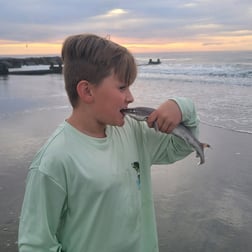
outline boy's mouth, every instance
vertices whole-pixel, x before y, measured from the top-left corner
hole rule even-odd
[[[125,112],[127,109],[128,108],[124,108],[120,110],[121,113],[124,117],[126,115]]]

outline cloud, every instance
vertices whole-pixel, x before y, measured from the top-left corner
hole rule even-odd
[[[220,42],[206,42],[201,44],[204,46],[212,46],[215,45],[213,46],[219,45],[217,46],[222,45],[224,44]]]
[[[107,18],[116,17],[123,16],[121,15],[127,14],[127,11],[122,9],[113,9],[109,11],[104,15],[100,16],[101,17]]]
[[[155,0],[136,1],[130,0],[125,1],[107,0],[102,1],[98,0],[60,0],[22,0],[22,2],[17,0],[7,1],[0,0],[0,20],[1,24],[0,29],[0,40],[20,42],[41,42],[62,41],[66,36],[76,33],[90,32],[105,36],[107,33],[113,37],[127,40],[131,43],[142,42],[150,43],[156,40],[160,43],[168,43],[176,41],[182,43],[185,41],[195,41],[202,37],[211,39],[206,41],[210,41],[216,36],[240,36],[251,35],[252,29],[252,5],[251,0],[194,0],[190,1],[182,0]],[[209,42],[202,41],[203,45]],[[217,45],[219,42],[212,42]]]

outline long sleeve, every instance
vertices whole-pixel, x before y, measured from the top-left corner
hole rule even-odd
[[[62,212],[65,200],[65,192],[54,180],[37,169],[30,169],[28,177],[25,196],[20,219],[19,232],[19,252],[44,252],[48,251],[53,252],[57,252],[61,251],[61,245],[57,239],[56,235]]]
[[[180,138],[172,134],[168,134],[159,132],[155,132],[154,130],[149,128],[145,122],[138,122],[140,129],[136,133],[136,137],[141,138],[136,142],[142,142],[145,147],[145,153],[144,157],[148,159],[150,164],[169,164],[184,158],[188,155],[193,151],[192,147]],[[191,131],[197,138],[199,133],[198,120],[194,104],[190,99],[186,98],[172,98],[177,103],[181,111],[182,115],[182,123],[191,130]]]
[[[180,108],[180,109],[182,113],[182,122],[188,127],[197,127],[198,125],[198,121],[196,113],[195,106],[191,99],[186,98],[182,97],[175,97],[177,98],[172,98],[172,100],[176,101],[176,102]]]

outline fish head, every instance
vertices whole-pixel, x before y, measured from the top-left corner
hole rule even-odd
[[[137,108],[132,108],[122,109],[121,111],[122,113],[131,117],[139,121],[146,121],[148,117],[154,110],[154,109],[146,107],[135,107]]]

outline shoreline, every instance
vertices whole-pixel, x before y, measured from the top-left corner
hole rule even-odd
[[[182,219],[180,224],[174,222],[173,220],[182,209],[178,205],[183,203],[185,207],[191,208],[196,211],[195,206],[206,206],[205,211],[211,215],[218,213],[218,206],[214,199],[214,195],[217,194],[224,197],[228,191],[237,189],[237,193],[245,188],[250,188],[252,176],[251,167],[252,159],[251,155],[252,143],[252,135],[249,133],[244,133],[205,124],[200,122],[200,141],[209,143],[212,148],[205,150],[206,160],[205,164],[197,166],[198,160],[193,153],[188,157],[171,165],[152,166],[153,193],[156,211],[160,246],[160,252],[165,252],[168,247],[172,244],[173,251],[180,251],[182,245],[175,242],[176,238],[175,234],[179,237],[184,236],[185,240],[190,244],[190,238],[181,225],[189,222],[191,228],[208,234],[208,227],[206,222],[203,227],[198,227],[194,226],[195,212],[191,215],[185,212],[181,213]],[[12,157],[16,159],[13,166],[1,166],[0,173],[1,214],[0,219],[0,251],[11,252],[17,252],[17,233],[19,220],[19,216],[25,187],[25,181],[29,165],[34,153],[26,153],[26,159],[21,162],[18,157]],[[241,197],[248,198],[252,203],[252,197],[244,193]],[[199,237],[199,245],[205,241],[206,237]],[[232,207],[239,208],[239,202],[234,201]],[[243,246],[248,245],[249,241],[246,241]],[[197,212],[198,216],[205,214]],[[248,218],[248,212],[243,215]],[[247,224],[252,226],[252,221]],[[230,210],[227,208],[227,216]],[[232,213],[229,213],[232,221]],[[175,230],[173,235],[171,230]],[[9,164],[8,160],[4,163]],[[216,248],[215,252],[220,251]],[[36,144],[40,145],[42,141]],[[20,157],[24,155],[21,152]]]
[[[252,131],[246,130],[241,130],[230,128],[226,128],[228,127],[212,124],[204,121],[200,121],[200,124],[205,125],[211,127],[217,128],[229,131],[240,133],[252,135]]]

